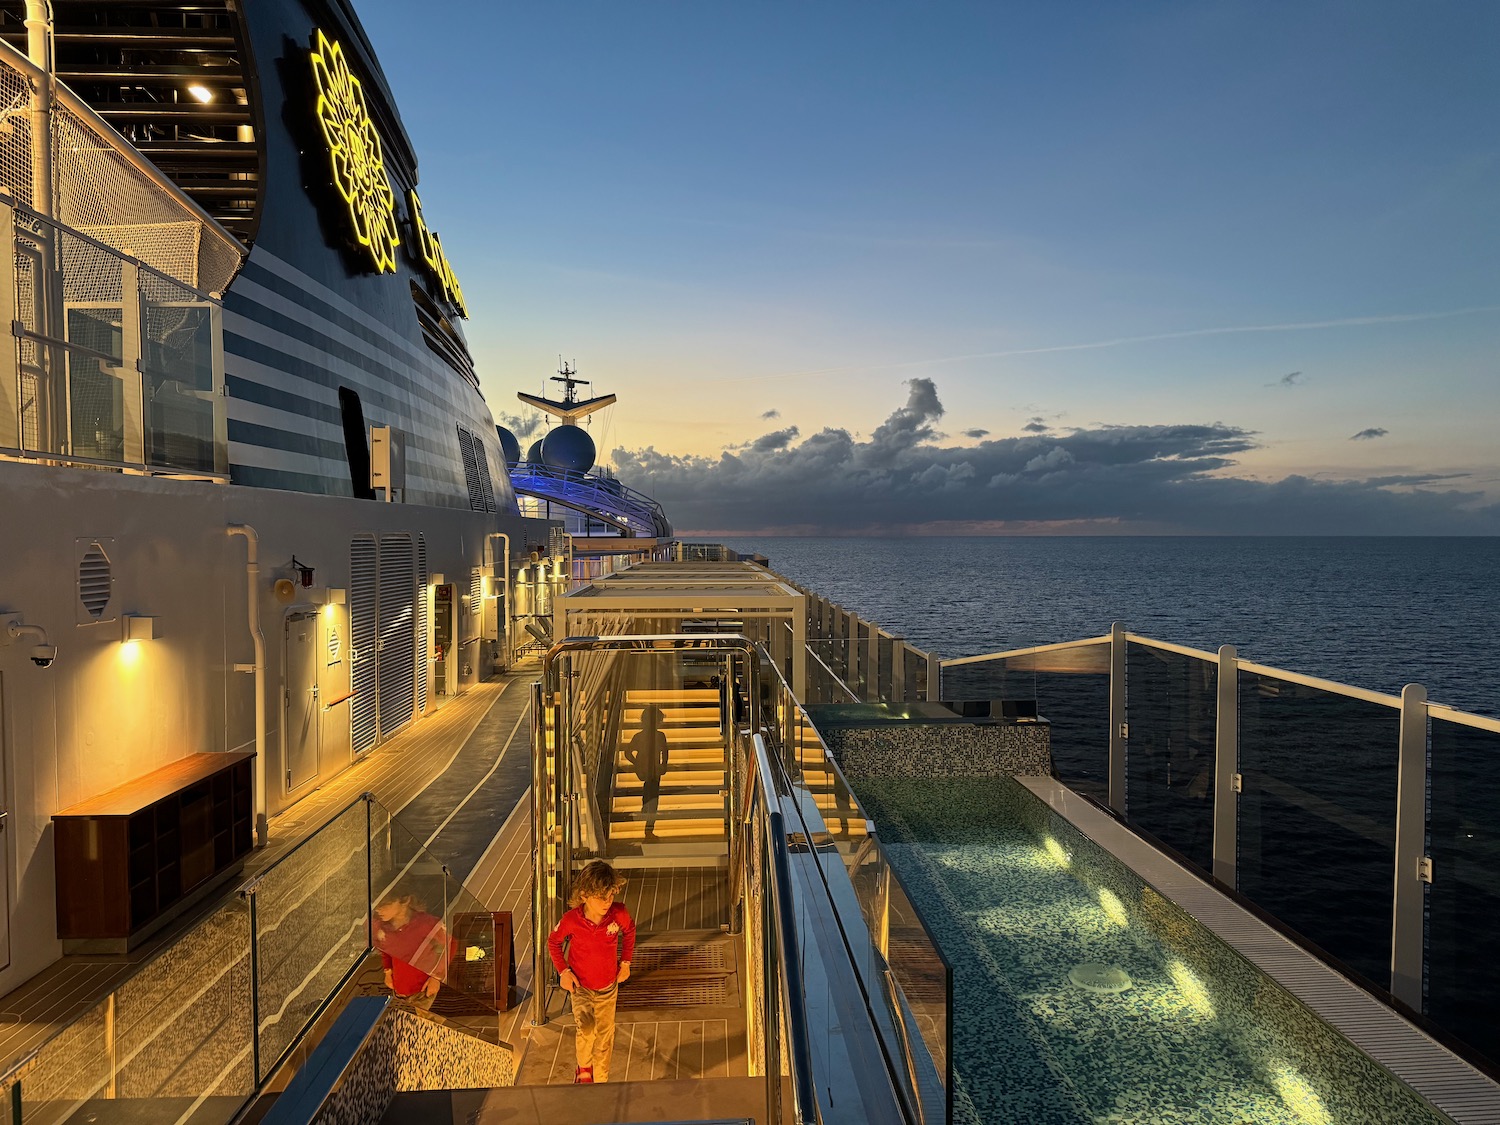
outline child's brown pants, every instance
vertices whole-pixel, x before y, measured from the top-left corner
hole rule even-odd
[[[594,1082],[607,1082],[615,1032],[615,1012],[619,986],[615,983],[603,990],[590,990],[578,983],[571,994],[576,1027],[576,1054],[578,1067],[592,1067]]]

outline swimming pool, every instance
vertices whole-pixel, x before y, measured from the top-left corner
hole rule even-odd
[[[1043,1125],[1420,1125],[1451,1121],[1339,1035],[1281,987],[1010,778],[854,781],[858,797],[876,824],[883,848],[953,968],[955,1121],[1034,1122]]]

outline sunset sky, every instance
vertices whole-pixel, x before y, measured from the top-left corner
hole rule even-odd
[[[358,4],[421,160],[423,203],[461,278],[473,317],[466,328],[496,420],[522,413],[514,391],[538,391],[561,355],[622,401],[591,429],[628,481],[658,494],[685,530],[790,529],[1500,532],[1500,65],[1500,5],[1490,1],[922,3],[639,0],[427,5],[363,0]]]

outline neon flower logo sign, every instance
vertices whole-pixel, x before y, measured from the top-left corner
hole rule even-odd
[[[315,111],[327,144],[334,187],[346,204],[357,243],[366,250],[377,273],[396,272],[395,250],[399,243],[394,196],[386,173],[381,139],[368,111],[361,82],[351,73],[339,41],[330,41],[321,30],[317,31],[311,62],[318,98]]]
[[[416,234],[421,260],[441,288],[444,296],[464,318],[468,318],[468,313],[460,286],[442,245],[440,237],[426,225],[419,196],[414,189],[409,192],[409,205],[411,221]]]

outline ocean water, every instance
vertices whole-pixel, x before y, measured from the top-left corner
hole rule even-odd
[[[1500,538],[1207,537],[765,538],[723,539],[734,550],[765,554],[775,569],[929,652],[948,658],[1103,635],[1116,620],[1138,634],[1210,651],[1233,643],[1241,658],[1392,694],[1411,682],[1426,686],[1430,700],[1500,718]]]

